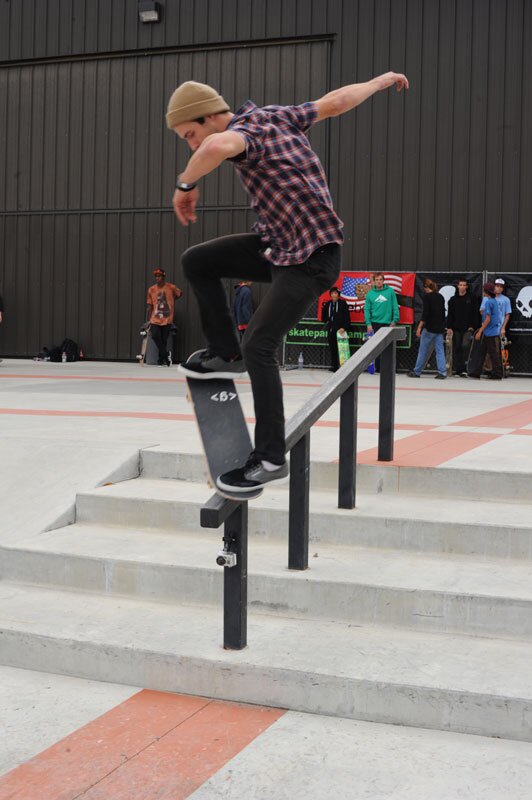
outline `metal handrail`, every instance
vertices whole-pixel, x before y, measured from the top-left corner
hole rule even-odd
[[[286,448],[290,455],[289,523],[288,568],[302,570],[308,567],[309,512],[310,430],[323,414],[340,398],[340,427],[338,489],[338,505],[342,508],[354,508],[356,497],[356,451],[358,379],[375,359],[380,356],[380,375],[378,461],[393,461],[393,440],[395,393],[396,343],[407,338],[403,327],[389,327],[380,329],[332,376],[322,386],[287,423],[285,431]],[[217,528],[224,523],[224,542],[226,547],[236,554],[236,567],[224,567],[224,648],[241,650],[247,643],[247,501],[228,500],[215,493],[201,509],[200,522],[202,527]]]

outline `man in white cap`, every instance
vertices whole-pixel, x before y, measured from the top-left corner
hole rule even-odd
[[[512,311],[510,299],[505,295],[503,294],[505,285],[505,281],[501,278],[497,278],[495,281],[495,298],[498,304],[500,327],[500,338],[506,338],[506,328]]]
[[[248,370],[251,381],[256,416],[255,447],[246,464],[217,478],[218,488],[244,494],[269,483],[282,482],[287,478],[283,401],[277,354],[284,335],[300,320],[311,303],[337,281],[341,266],[342,223],[335,212],[322,166],[306,135],[313,124],[355,108],[375,93],[395,86],[398,91],[409,87],[405,75],[390,72],[367,82],[338,88],[317,100],[294,106],[270,106],[259,108],[249,99],[234,113],[214,88],[191,80],[179,86],[170,98],[166,118],[168,127],[188,144],[193,154],[177,181],[173,201],[175,214],[183,226],[196,221],[196,207],[199,197],[198,181],[228,159],[233,164],[258,216],[251,233],[226,236],[189,248],[182,257],[185,274],[196,296],[208,347],[179,367],[186,375],[200,379],[239,376]],[[229,278],[271,283],[269,292],[264,297],[239,343],[221,278]]]

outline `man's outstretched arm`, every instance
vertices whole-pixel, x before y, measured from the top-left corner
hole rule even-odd
[[[409,88],[409,82],[405,75],[393,72],[389,72],[364,83],[348,85],[332,91],[316,101],[318,112],[317,122],[327,118],[337,116],[351,110],[359,105],[376,93],[387,89],[395,85],[397,91]]]

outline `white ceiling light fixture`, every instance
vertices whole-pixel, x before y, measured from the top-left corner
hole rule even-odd
[[[161,17],[161,11],[160,4],[154,0],[139,0],[138,8],[139,20],[144,23],[155,23],[160,21]]]

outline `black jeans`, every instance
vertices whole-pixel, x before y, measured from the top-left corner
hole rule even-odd
[[[327,329],[327,336],[330,352],[331,368],[336,372],[339,368],[339,355],[338,348],[337,329]]]
[[[489,354],[492,362],[492,370],[491,374],[493,378],[502,379],[503,375],[500,344],[500,336],[487,336],[483,335],[480,342],[480,353],[477,371],[468,373],[473,377],[479,378],[481,374],[483,365],[487,354]]]
[[[341,260],[341,246],[336,244],[325,245],[314,252],[305,263],[288,267],[271,265],[261,254],[264,246],[256,234],[241,234],[222,237],[187,249],[182,258],[185,274],[195,294],[198,303],[203,330],[212,353],[226,357],[234,356],[241,351],[250,377],[254,401],[256,423],[255,430],[255,453],[258,458],[280,464],[285,462],[285,428],[282,387],[277,356],[283,337],[303,316],[309,305],[334,284],[340,272]],[[230,311],[222,278],[245,279],[272,284],[255,312],[240,343]]]
[[[466,365],[467,359],[467,355],[464,349],[464,338],[466,331],[453,330],[453,338],[452,342],[453,356],[453,372],[456,374],[466,373],[467,369]]]
[[[168,354],[167,351],[167,343],[170,330],[170,325],[161,325],[151,324],[150,329],[150,334],[158,349],[158,364],[167,363]]]

